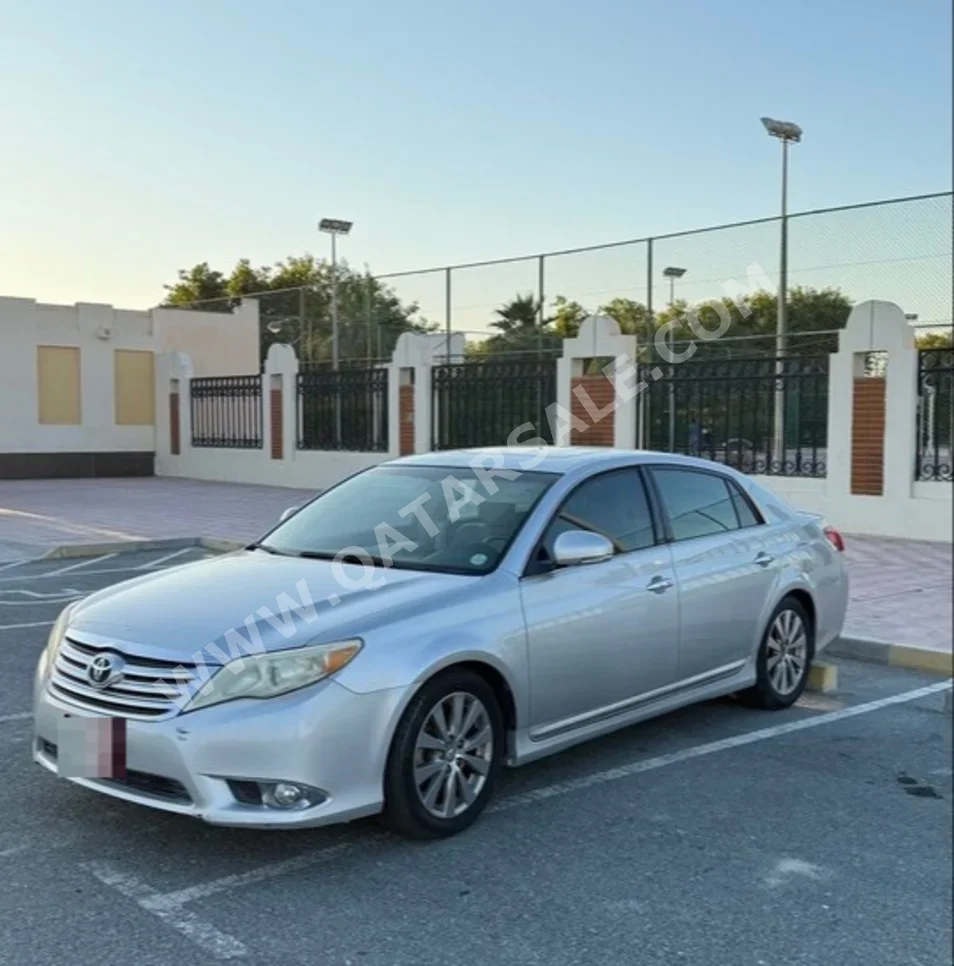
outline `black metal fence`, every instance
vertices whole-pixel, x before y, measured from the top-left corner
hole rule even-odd
[[[556,361],[539,359],[456,363],[433,366],[432,371],[432,446],[434,450],[504,445],[513,431],[525,423],[532,423],[535,433],[521,433],[521,440],[535,435],[552,444],[552,431],[546,413],[546,408],[556,402]]]
[[[818,477],[826,476],[829,356],[799,356],[698,361],[687,360],[675,366],[646,367],[641,375],[649,387],[639,397],[642,437],[646,448],[693,455],[721,462],[747,473],[783,476]],[[776,440],[776,406],[781,408],[784,433]]]
[[[194,378],[190,382],[191,439],[192,447],[259,448],[263,446],[262,379],[261,374]]]
[[[917,459],[915,472],[916,480],[954,482],[954,464],[952,460],[952,439],[954,435],[954,348],[932,348],[919,350],[918,381]]]
[[[388,448],[388,370],[384,368],[331,370],[310,368],[299,372],[297,379],[297,448],[307,450],[338,450],[372,452],[386,452]]]

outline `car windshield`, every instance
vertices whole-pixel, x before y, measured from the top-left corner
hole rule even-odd
[[[399,568],[483,575],[495,568],[533,507],[557,478],[554,474],[508,471],[511,480],[490,470],[475,471],[467,467],[381,465],[350,478],[308,504],[276,528],[257,547],[276,553],[392,566]]]

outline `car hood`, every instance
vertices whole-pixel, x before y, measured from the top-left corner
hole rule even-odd
[[[460,595],[484,578],[396,569],[366,570],[361,566],[273,555],[247,550],[150,574],[100,590],[79,603],[69,620],[67,635],[90,644],[110,644],[134,654],[189,663],[196,659],[212,665],[252,653],[338,640],[434,606],[435,599]],[[370,574],[378,585],[372,591],[361,585]]]

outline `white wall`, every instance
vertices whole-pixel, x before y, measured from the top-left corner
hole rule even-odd
[[[843,532],[929,541],[951,542],[954,525],[952,510],[952,484],[943,482],[916,482],[912,484],[910,495],[892,500],[885,496],[855,496],[847,493],[833,494],[828,479],[791,478],[759,475],[753,478],[795,507],[824,515],[831,525]]]
[[[377,464],[389,458],[388,453],[294,451],[284,460],[269,459],[263,450],[250,450],[207,448],[188,448],[184,446],[182,454],[178,457],[167,454],[157,455],[156,474],[214,481],[235,482],[319,490],[326,489],[353,473]]]
[[[115,426],[114,377],[114,350],[125,349],[159,352],[172,348],[191,353],[197,376],[254,373],[259,370],[259,331],[258,302],[246,299],[232,314],[163,309],[144,311],[115,309],[112,305],[85,303],[62,305],[39,303],[32,299],[0,297],[0,453],[147,452],[154,450],[155,434],[152,426]],[[37,387],[37,345],[69,346],[80,349],[81,424],[75,425],[40,425]]]
[[[107,305],[80,303],[73,306],[42,304],[30,299],[0,298],[0,439],[0,453],[22,453],[152,451],[155,435],[152,426],[115,426],[114,381],[114,349],[152,350],[155,342],[150,312],[118,311]],[[37,386],[37,345],[71,346],[80,348],[81,425],[40,425]],[[106,329],[112,334],[107,341],[97,336]]]
[[[156,352],[182,352],[190,356],[195,374],[201,376],[255,374],[260,368],[260,341],[258,300],[246,299],[232,312],[209,312],[163,308],[152,310],[156,336]]]

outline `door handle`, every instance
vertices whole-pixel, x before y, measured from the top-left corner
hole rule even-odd
[[[766,567],[775,561],[775,556],[763,551],[756,555],[754,562],[760,566]]]
[[[649,591],[658,594],[664,593],[664,592],[675,585],[671,579],[656,575],[649,583],[646,588]]]

